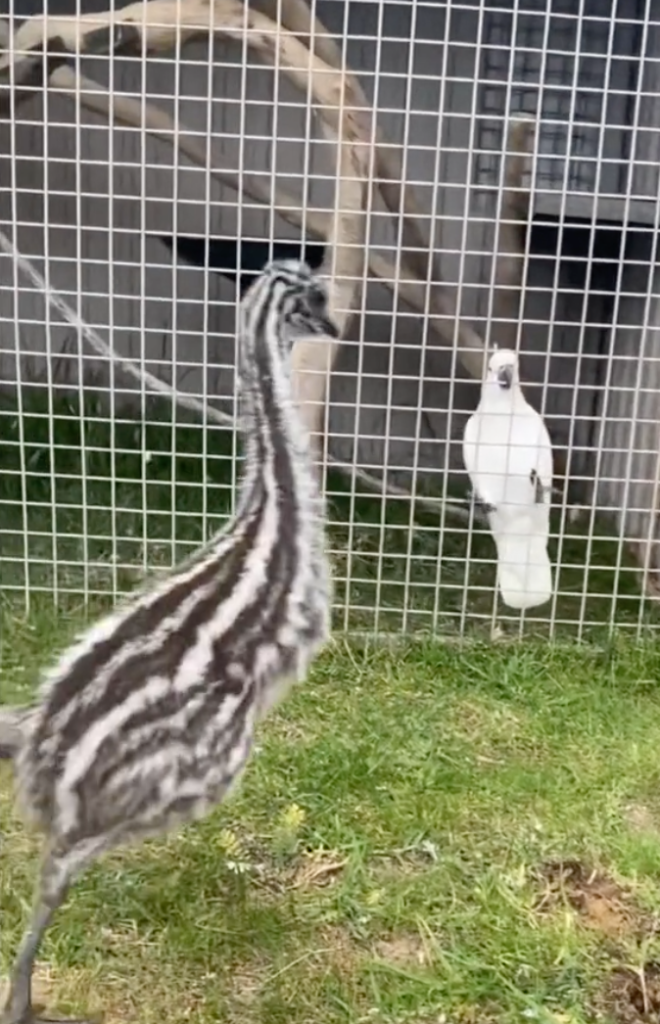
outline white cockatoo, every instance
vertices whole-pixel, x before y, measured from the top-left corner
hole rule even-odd
[[[542,418],[527,402],[520,386],[517,353],[501,348],[491,356],[478,407],[467,423],[463,443],[463,458],[476,497],[486,508],[489,525],[497,548],[499,589],[506,605],[519,610],[535,607],[548,601],[552,594],[553,580],[548,551],[550,501],[553,482],[553,455],[549,435]]]

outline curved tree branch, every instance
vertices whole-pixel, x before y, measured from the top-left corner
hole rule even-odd
[[[211,31],[246,42],[258,51],[266,63],[272,64],[277,53],[279,65],[299,88],[307,88],[308,74],[316,81],[315,100],[322,105],[321,117],[339,133],[339,109],[342,113],[344,138],[361,137],[373,117],[357,78],[342,67],[339,49],[318,19],[313,19],[304,0],[289,0],[282,4],[283,19],[294,31],[285,31],[260,11],[245,7],[236,0],[216,0],[210,9],[208,0],[152,0],[132,4],[114,12],[67,18],[31,18],[20,26],[8,55],[0,58],[0,109],[3,105],[2,86],[10,81],[13,64],[13,81],[24,81],[42,67],[44,38],[48,38],[49,55],[55,45],[47,75],[69,85],[70,77],[61,75],[65,52],[160,52],[183,45],[186,41]],[[376,133],[374,170],[387,207],[402,220],[403,265],[410,268],[408,279],[430,283],[429,303],[433,329],[447,344],[458,346],[458,356],[471,374],[480,378],[483,364],[483,341],[477,332],[458,317],[455,303],[440,280],[438,268],[419,225],[420,211],[409,188],[402,181],[401,162],[396,149],[387,145]],[[282,194],[273,197],[275,208],[291,222],[302,222],[298,202]],[[387,261],[370,259],[370,267],[393,289],[399,281],[397,269]],[[307,209],[304,222],[321,237],[327,238],[328,219]],[[420,312],[426,311],[425,291],[399,288],[401,297]],[[88,80],[81,101],[101,112],[100,88],[90,100]],[[117,118],[133,124],[138,110],[125,103]],[[139,120],[160,122],[155,132],[164,138],[164,113],[152,117],[151,111]],[[249,191],[253,198],[266,200],[267,190],[260,186]],[[299,37],[313,38],[314,54],[305,48]],[[193,157],[189,138],[184,151],[197,163],[200,153]],[[4,96],[4,107],[19,100],[13,89],[11,100]],[[279,7],[273,0],[264,0],[269,10]],[[223,173],[222,180],[231,185],[229,177]],[[19,51],[24,57],[14,60]]]

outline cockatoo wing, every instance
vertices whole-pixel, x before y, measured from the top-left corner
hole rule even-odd
[[[476,411],[466,425],[463,442],[463,457],[475,494],[490,509],[488,518],[498,555],[498,583],[503,601],[509,606],[518,610],[532,608],[551,599],[553,586],[552,571],[547,549],[549,530],[549,511],[553,479],[553,456],[549,435],[541,416],[520,396],[509,415]]]
[[[465,428],[463,440],[463,461],[471,481],[473,490],[478,500],[488,507],[496,508],[503,498],[502,480],[488,472],[490,451],[484,450],[491,447],[484,445],[484,439],[487,435],[488,427],[487,418],[477,410],[469,419]]]
[[[544,501],[549,504],[553,483],[553,455],[551,441],[548,431],[542,418],[536,411],[529,407],[534,423],[534,432],[536,436],[536,457],[533,468],[537,474],[539,488],[538,497],[542,494]]]

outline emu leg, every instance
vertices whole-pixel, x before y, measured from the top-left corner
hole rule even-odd
[[[64,901],[69,887],[70,873],[67,869],[66,859],[49,852],[45,859],[35,907],[30,923],[21,942],[11,974],[9,994],[5,1007],[0,1017],[0,1024],[54,1024],[53,1019],[35,1015],[32,1005],[32,979],[35,961],[44,935],[55,913]],[[89,1024],[83,1021],[66,1021],[57,1024]]]

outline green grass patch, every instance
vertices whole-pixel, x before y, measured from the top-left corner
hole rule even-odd
[[[553,546],[560,595],[525,626],[527,643],[480,644],[493,624],[493,543],[483,532],[467,537],[464,524],[414,508],[406,501],[350,496],[345,479],[331,473],[327,489],[336,592],[336,630],[440,634],[448,643],[435,645],[420,636],[388,649],[338,643],[319,662],[311,678],[263,728],[259,747],[236,797],[207,821],[158,843],[113,854],[83,877],[45,944],[38,977],[46,1002],[64,1011],[103,1010],[108,1021],[198,1022],[481,1024],[528,1021],[575,1024],[609,1016],[625,1024],[644,1024],[660,1015],[655,916],[660,880],[659,649],[647,641],[658,615],[641,599],[634,570],[602,523],[592,543],[576,531]],[[146,402],[141,420],[109,416],[100,397],[58,398],[50,407],[26,388],[20,405],[0,406],[0,703],[29,699],[40,669],[92,618],[150,573],[170,566],[209,536],[231,513],[241,455],[235,432],[174,419],[167,403]],[[39,845],[11,811],[11,775],[4,769],[0,779],[2,970],[7,970],[27,912]],[[547,646],[548,633],[567,640],[580,634],[601,645]],[[506,631],[518,634],[521,620],[497,614]],[[638,647],[621,637],[624,631],[646,639]],[[463,631],[475,642],[456,642]]]
[[[257,751],[234,798],[204,822],[160,841],[109,855],[83,877],[59,916],[42,951],[39,978],[47,1002],[63,1011],[103,1010],[108,1021],[286,1022],[292,1024],[343,1022],[546,1022],[578,1024],[596,1019],[647,1020],[621,992],[622,985],[660,958],[655,915],[660,898],[660,650],[650,645],[612,644],[607,650],[529,643],[486,646],[410,643],[388,649],[338,643],[321,658],[311,676],[261,728]],[[25,699],[38,671],[82,624],[86,611],[59,613],[46,603],[25,617],[5,602],[1,626],[0,698]],[[7,971],[29,904],[38,846],[11,811],[11,776],[7,770],[0,778],[2,970]],[[582,888],[558,877],[557,861],[580,865]]]
[[[116,415],[110,420],[106,399],[87,391],[82,402],[74,396],[56,397],[49,403],[42,389],[25,388],[19,404],[5,397],[0,405],[0,590],[37,601],[39,593],[63,609],[78,607],[82,597],[93,612],[98,600],[114,599],[128,591],[152,569],[165,568],[185,556],[225,522],[232,509],[241,448],[234,430],[173,417],[171,404],[161,399],[145,401],[140,418]],[[368,495],[352,496],[347,478],[333,471],[327,481],[329,533],[336,585],[334,626],[342,632],[489,636],[495,619],[509,633],[602,639],[615,625],[640,636],[659,625],[658,610],[640,595],[639,573],[606,522],[596,522],[593,540],[588,540],[589,522],[573,527],[556,514],[550,554],[556,566],[557,598],[524,619],[495,604],[494,544],[483,528],[467,529],[465,522],[412,505],[409,500]]]

